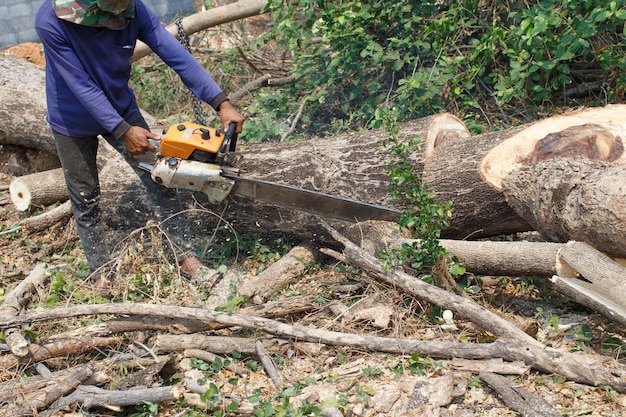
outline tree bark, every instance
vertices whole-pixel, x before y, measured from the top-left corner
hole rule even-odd
[[[246,281],[237,289],[240,295],[250,297],[255,304],[259,304],[268,299],[281,289],[293,283],[297,282],[297,279],[305,273],[309,263],[313,262],[316,258],[316,254],[313,249],[305,246],[296,246],[289,252],[252,279]]]
[[[626,182],[626,166],[579,158],[575,159],[557,158],[522,167],[511,172],[503,180],[504,194],[512,207],[549,241],[564,242],[571,240],[586,242],[599,250],[617,257],[626,257]]]
[[[1,416],[12,417],[38,415],[37,411],[43,410],[55,401],[64,395],[69,394],[88,378],[90,377],[93,371],[90,365],[84,365],[75,372],[65,376],[47,381],[47,387],[25,394],[23,400],[18,404],[12,404],[4,407]]]
[[[20,57],[0,55],[0,143],[46,151],[53,158],[57,158],[56,148],[48,125],[45,120],[47,109],[45,93],[45,72],[42,68]]]
[[[144,404],[147,402],[156,403],[161,403],[175,401],[183,395],[183,391],[181,387],[177,386],[168,386],[153,388],[139,388],[127,391],[117,391],[107,390],[92,386],[79,386],[72,394],[61,398],[51,405],[49,409],[44,413],[39,414],[42,416],[53,416],[60,410],[73,404],[77,404],[86,409],[91,409],[97,407],[119,407]]]
[[[479,375],[488,385],[496,391],[506,405],[519,413],[524,417],[557,417],[561,415],[542,398],[520,387],[516,386],[504,376],[489,372],[481,372]]]
[[[70,201],[68,200],[56,207],[39,215],[22,219],[19,223],[24,233],[29,233],[41,231],[63,220],[70,218],[72,215],[72,209]]]

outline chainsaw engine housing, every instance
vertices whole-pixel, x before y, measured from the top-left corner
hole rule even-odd
[[[224,142],[226,135],[218,129],[217,130],[206,126],[189,122],[186,122],[170,126],[163,137],[159,146],[159,152],[162,156],[179,158],[185,160],[191,160],[214,163],[217,159],[218,154]],[[234,144],[230,142],[229,146],[232,150]]]

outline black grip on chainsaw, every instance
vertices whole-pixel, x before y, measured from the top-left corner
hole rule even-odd
[[[226,155],[229,151],[233,152],[236,148],[237,135],[236,132],[237,124],[231,122],[228,127],[226,134],[225,132],[225,137],[219,150],[217,156],[217,160],[220,165],[222,164]]]

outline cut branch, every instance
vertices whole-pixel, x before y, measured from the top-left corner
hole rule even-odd
[[[18,315],[27,308],[31,298],[35,295],[40,294],[43,299],[43,288],[50,277],[44,264],[37,264],[26,278],[5,297],[3,306],[0,309],[0,317],[12,317]],[[7,328],[4,332],[7,343],[12,353],[18,358],[25,358],[29,353],[29,343],[21,333],[19,328]]]
[[[11,182],[9,190],[12,202],[19,211],[24,211],[33,206],[46,206],[54,203],[67,201],[68,194],[64,179],[63,168],[57,168],[52,170],[30,174],[16,178]]]
[[[486,328],[501,330],[507,337],[490,344],[475,344],[444,342],[432,342],[396,339],[383,337],[356,335],[290,325],[272,320],[236,314],[181,307],[134,303],[122,304],[82,305],[43,312],[30,313],[23,316],[0,320],[0,328],[9,327],[28,322],[101,314],[146,315],[184,319],[194,319],[234,326],[239,326],[299,340],[338,346],[352,346],[382,352],[404,354],[416,353],[437,358],[447,358],[458,357],[472,359],[482,359],[501,358],[509,361],[522,360],[536,369],[548,373],[556,373],[575,381],[591,385],[601,384],[610,386],[620,392],[626,392],[626,367],[604,357],[597,357],[580,353],[561,352],[555,349],[547,348],[537,341],[493,314],[479,314],[486,310],[478,305],[470,307],[467,300],[450,293],[440,294],[441,290],[405,274],[397,272],[386,274],[374,260],[353,259],[354,254],[359,254],[350,249],[351,254],[347,258],[357,267],[365,266],[378,277],[405,288],[421,299],[433,301],[446,298],[449,302],[442,302],[441,306],[458,312],[475,322],[486,324]],[[186,347],[181,345],[179,336],[174,336],[175,350],[206,347]],[[251,350],[255,349],[253,340]],[[492,325],[489,321],[497,323]]]
[[[480,377],[492,388],[497,392],[507,406],[518,412],[524,417],[559,417],[560,414],[555,410],[542,398],[520,387],[514,386],[506,377],[489,372],[480,372]]]

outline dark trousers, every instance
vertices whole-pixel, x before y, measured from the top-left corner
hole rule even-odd
[[[101,192],[97,164],[98,136],[82,137],[70,137],[53,131],[57,150],[63,169],[78,232],[89,267],[92,272],[104,265],[109,259],[113,246],[107,239],[106,227],[103,221],[100,203]],[[151,178],[149,172],[139,168],[139,161],[128,153],[121,139],[116,139],[109,135],[103,135],[109,144],[123,155],[125,159],[137,174],[147,192],[148,200],[146,205],[152,209],[151,217],[159,222],[168,219],[163,225],[168,234],[168,243],[173,246],[175,258],[180,261],[195,255],[186,228],[186,219],[184,214],[177,214],[181,208],[176,191],[156,184]],[[147,124],[139,112],[135,117],[128,120],[131,125],[148,128]],[[142,159],[154,157],[153,155],[141,155]]]

